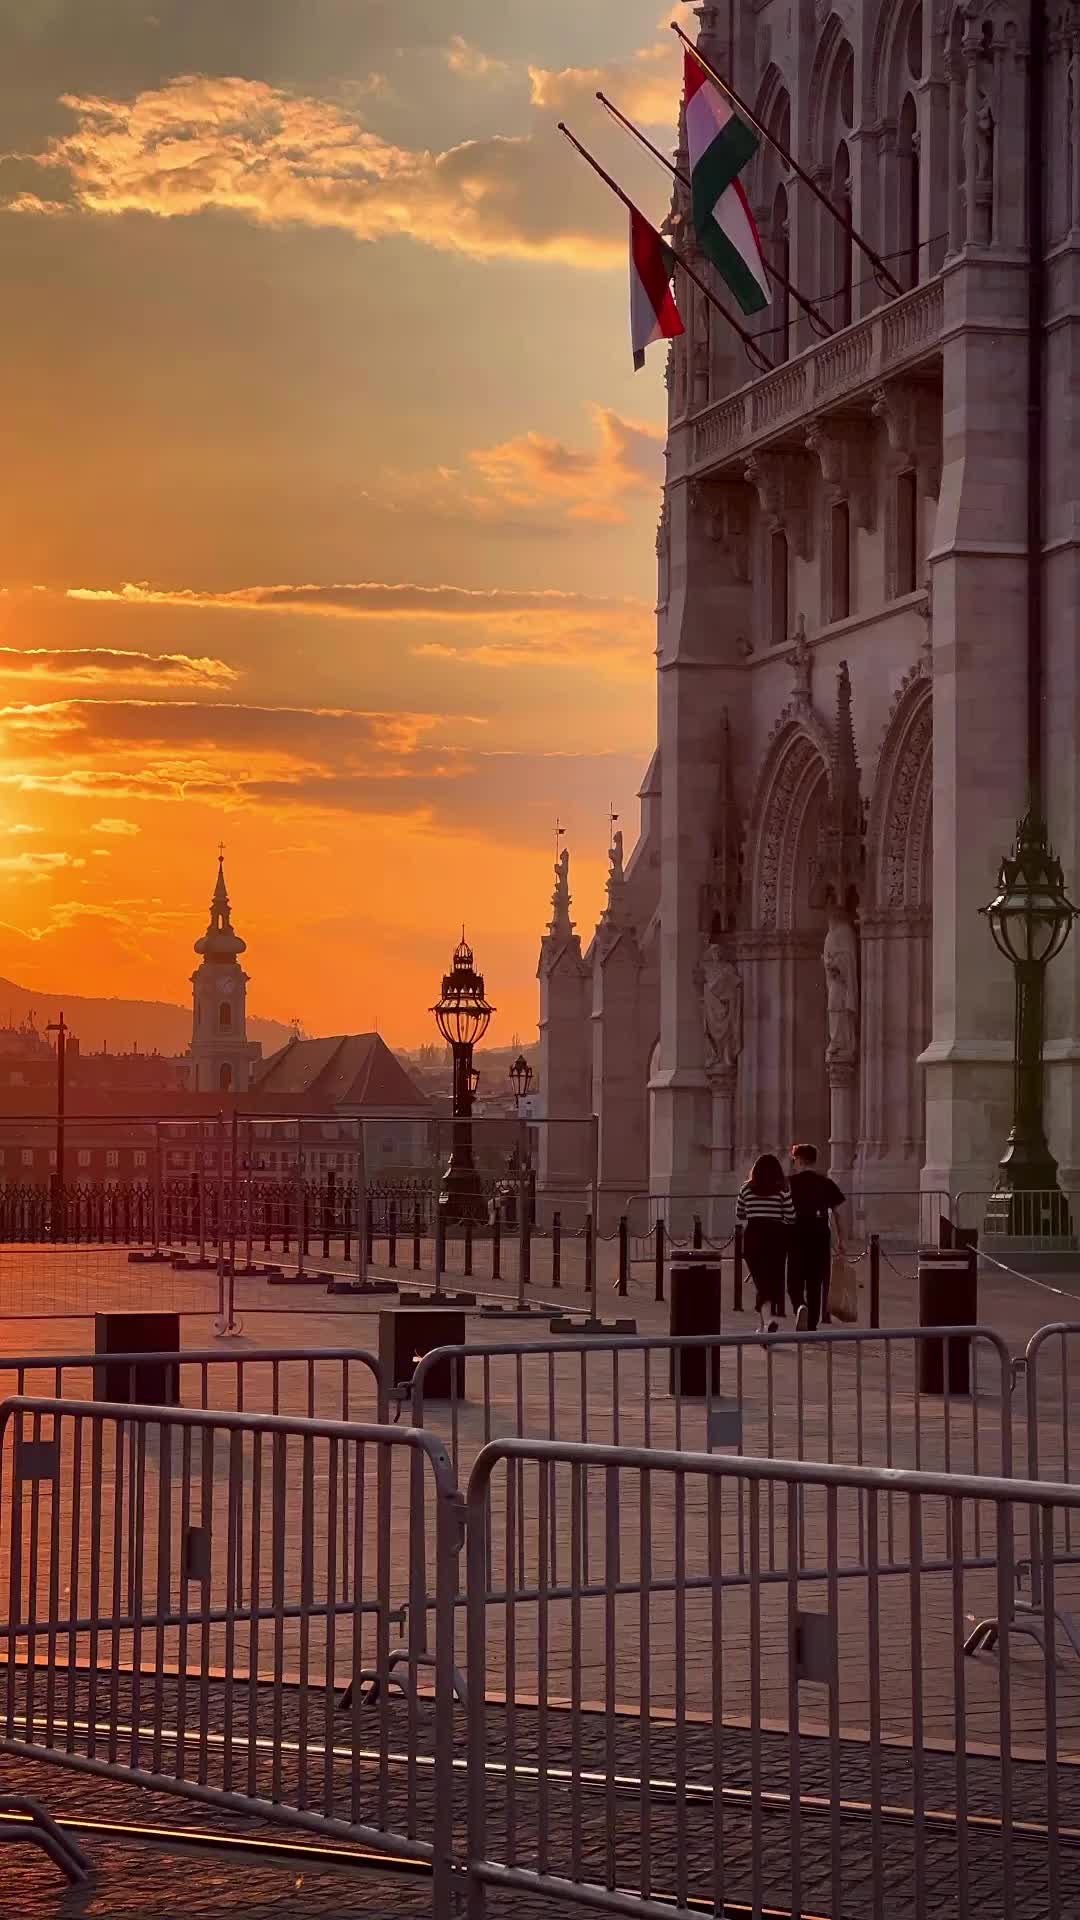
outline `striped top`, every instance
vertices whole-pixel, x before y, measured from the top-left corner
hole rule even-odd
[[[740,1225],[745,1225],[752,1221],[763,1220],[773,1221],[785,1226],[794,1226],[796,1217],[790,1190],[786,1185],[780,1193],[766,1196],[758,1193],[748,1181],[741,1189],[737,1197],[735,1213],[736,1222]]]

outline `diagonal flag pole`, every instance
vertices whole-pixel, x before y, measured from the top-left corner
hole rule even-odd
[[[672,254],[689,279],[694,283],[738,335],[751,361],[763,373],[773,371],[773,364],[762,351],[751,334],[746,331],[714,293],[707,283],[689,263],[684,255],[671,248]],[[644,219],[637,206],[561,120],[557,124],[559,130],[632,214]]]
[[[677,22],[672,21],[669,26],[684,44],[698,64],[728,98],[742,119],[770,144],[793,173],[816,197],[870,262],[881,290],[893,297],[901,295],[904,291],[879,254],[863,239],[850,220],[827,196],[808,173],[755,115],[733,88],[699,50]]]
[[[692,186],[689,178],[625,115],[607,97],[602,91],[597,90],[596,97],[614,119],[626,129],[677,180],[689,190]],[[807,315],[821,338],[831,337],[833,330],[813,302],[803,296],[795,285],[770,261],[763,256],[764,263],[770,275],[796,302]]]

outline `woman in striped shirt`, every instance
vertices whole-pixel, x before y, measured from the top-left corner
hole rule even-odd
[[[743,1252],[755,1287],[757,1308],[763,1332],[776,1332],[779,1315],[783,1314],[786,1266],[790,1231],[795,1223],[794,1204],[780,1162],[773,1154],[765,1154],[758,1157],[737,1197],[735,1214],[736,1222],[743,1230]]]

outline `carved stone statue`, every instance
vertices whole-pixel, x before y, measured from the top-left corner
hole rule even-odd
[[[994,143],[995,122],[990,102],[985,93],[980,93],[975,119],[976,183],[980,186],[990,186],[993,178]]]
[[[710,1076],[735,1068],[742,1049],[743,1031],[742,982],[738,969],[715,942],[705,949],[702,962],[703,1003],[706,1049],[705,1068]]]
[[[811,697],[811,684],[813,655],[806,636],[805,616],[800,613],[793,638],[793,649],[789,657],[794,678],[793,697],[796,702],[809,705]]]
[[[828,1036],[826,1059],[830,1064],[853,1064],[857,1055],[859,1003],[857,942],[850,917],[835,908],[830,908],[828,929],[824,943],[823,956],[827,996]]]
[[[609,883],[615,883],[621,882],[624,876],[623,857],[623,835],[621,829],[616,829],[613,834],[609,855],[610,870]]]

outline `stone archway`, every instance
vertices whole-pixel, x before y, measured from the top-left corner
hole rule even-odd
[[[825,1060],[826,1018],[822,949],[828,920],[816,886],[829,786],[830,734],[809,708],[783,716],[776,730],[759,781],[749,829],[748,925],[735,942],[744,982],[745,1038],[740,1074],[737,1138],[739,1159],[750,1159],[757,1151],[786,1149],[795,1138],[813,1139],[824,1147],[829,1137],[829,1095]]]
[[[863,1189],[918,1189],[925,1143],[925,1102],[919,1057],[929,1040],[931,1028],[932,854],[932,770],[933,730],[931,681],[917,670],[901,686],[884,736],[870,808],[867,839],[867,905],[862,917],[865,1016],[860,1087],[860,1138],[858,1161]]]

